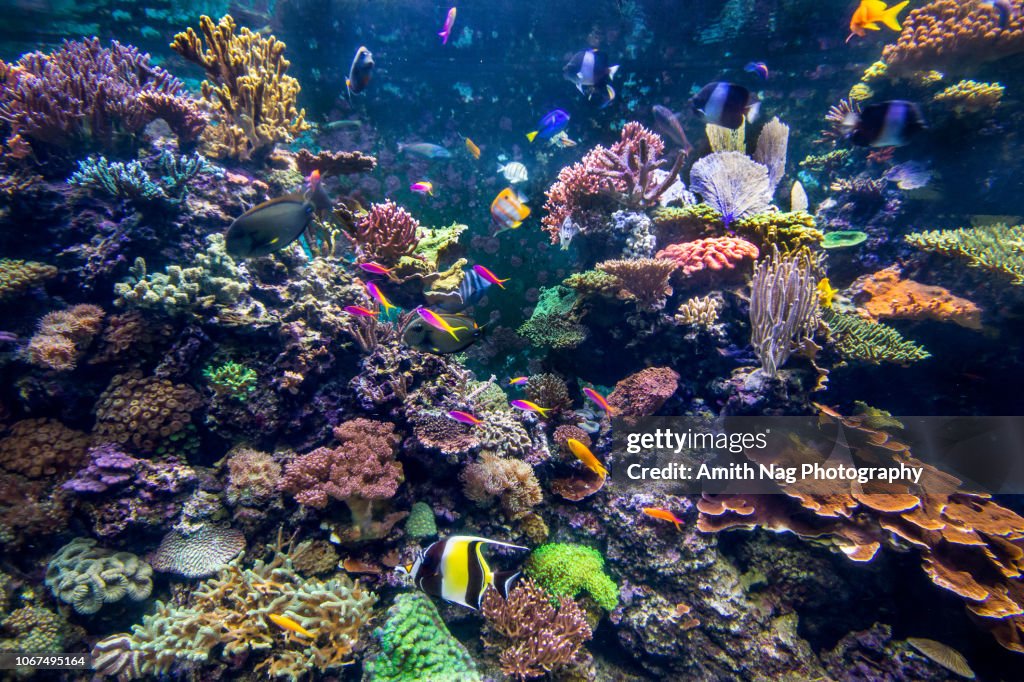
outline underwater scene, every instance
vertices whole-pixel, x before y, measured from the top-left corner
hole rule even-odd
[[[1024,681],[1024,0],[469,0],[455,4],[413,0],[0,0],[0,680],[654,681]]]

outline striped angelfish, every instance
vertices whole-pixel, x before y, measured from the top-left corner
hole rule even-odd
[[[493,544],[520,550],[529,548],[475,536],[459,536],[455,535],[435,542],[418,555],[414,563],[399,569],[411,575],[417,587],[426,593],[474,609],[479,609],[482,598],[488,586],[494,586],[503,597],[507,597],[509,591],[521,572],[505,571],[492,572],[482,553],[482,544]]]
[[[457,313],[479,302],[487,290],[492,284],[473,269],[465,269],[463,273],[463,278],[457,290],[458,296],[444,299],[435,306],[446,312]]]
[[[517,229],[529,215],[531,210],[525,205],[526,197],[510,188],[504,188],[492,202],[490,211],[492,219],[493,235],[509,229]]]

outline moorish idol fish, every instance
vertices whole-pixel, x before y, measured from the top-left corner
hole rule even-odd
[[[505,598],[521,572],[501,571],[493,572],[482,554],[482,545],[489,544],[524,550],[529,548],[475,536],[460,536],[456,535],[435,542],[418,555],[414,563],[398,569],[411,575],[417,587],[426,593],[474,609],[479,609],[482,598],[488,586],[493,586]]]

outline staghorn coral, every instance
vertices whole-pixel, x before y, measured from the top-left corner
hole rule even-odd
[[[231,15],[224,15],[216,25],[210,17],[203,15],[200,19],[200,29],[206,42],[204,51],[203,41],[191,27],[176,35],[170,47],[186,59],[199,65],[206,71],[207,79],[202,84],[202,95],[213,111],[215,125],[207,127],[202,139],[205,153],[218,158],[228,157],[245,160],[271,152],[276,142],[289,142],[308,127],[304,119],[304,111],[297,110],[296,103],[300,88],[298,81],[286,74],[290,64],[284,57],[285,44],[272,36],[267,37],[243,27],[236,36],[236,25]]]
[[[752,158],[768,169],[769,183],[773,194],[784,175],[787,157],[789,134],[789,127],[781,122],[778,117],[774,117],[762,127]]]
[[[154,178],[139,161],[121,162],[111,162],[105,157],[92,157],[78,162],[78,169],[67,181],[69,185],[80,189],[105,193],[115,198],[128,200],[144,205],[148,202],[161,202],[176,206],[185,198],[190,182],[198,176],[207,175],[223,176],[223,172],[197,153],[187,156],[176,156],[165,150],[155,160],[155,169],[158,174]]]
[[[609,260],[597,264],[596,269],[618,278],[620,289],[618,297],[635,301],[638,309],[645,311],[656,311],[664,307],[667,297],[671,295],[673,290],[669,283],[669,277],[678,265],[675,261],[662,258],[653,259],[645,258],[630,260]]]
[[[768,251],[774,244],[782,254],[795,253],[803,247],[813,247],[821,243],[826,238],[815,226],[815,217],[804,211],[794,211],[792,212],[773,212],[756,214],[735,222],[732,227],[738,235],[752,242],[761,250]]]
[[[772,254],[757,264],[751,282],[750,308],[751,342],[765,372],[770,377],[776,377],[780,368],[786,363],[791,353],[811,337],[817,325],[818,313],[818,298],[810,258],[805,252],[783,257],[774,246]]]
[[[258,376],[255,370],[242,364],[229,361],[219,365],[209,365],[203,371],[203,375],[207,380],[209,385],[218,396],[228,396],[237,400],[243,400],[251,393],[256,390],[256,386],[258,382]]]
[[[856,315],[835,312],[830,309],[822,309],[822,318],[829,328],[831,338],[843,359],[878,364],[888,362],[905,365],[931,357],[930,353],[919,345],[905,338],[896,330],[886,324],[869,322]]]
[[[499,659],[503,674],[519,680],[529,679],[556,672],[565,667],[580,662],[584,643],[592,638],[592,631],[581,608],[569,597],[560,597],[557,610],[552,606],[546,593],[534,581],[527,578],[519,581],[506,600],[493,588],[486,590],[481,605],[481,610],[487,622],[484,643],[487,649],[500,650]]]
[[[614,390],[607,397],[608,403],[617,410],[617,414],[625,418],[627,422],[634,421],[638,418],[654,415],[678,389],[680,375],[669,367],[649,367],[625,378],[616,383]]]
[[[946,88],[933,96],[932,101],[951,108],[957,116],[985,111],[993,111],[1000,103],[1005,89],[1000,83],[981,83],[971,80],[962,80],[957,83]]]
[[[320,151],[315,155],[307,149],[301,149],[295,156],[297,170],[304,176],[309,176],[315,171],[319,171],[322,177],[366,173],[371,172],[376,168],[377,162],[376,158],[358,151],[345,152]]]
[[[216,573],[245,548],[245,538],[240,530],[209,524],[202,524],[187,534],[174,530],[166,535],[152,556],[151,563],[154,570],[183,576],[189,578],[207,577]]]
[[[408,211],[389,200],[382,204],[372,204],[366,215],[354,223],[351,236],[356,243],[359,259],[363,262],[374,262],[387,266],[396,265],[401,258],[413,254],[419,239],[420,224]]]
[[[10,145],[27,139],[37,153],[40,146],[67,149],[90,146],[116,150],[134,143],[137,133],[156,118],[163,117],[184,142],[194,138],[195,130],[206,125],[200,113],[185,95],[183,84],[165,71],[151,63],[149,55],[115,41],[105,48],[96,37],[78,41],[65,41],[60,49],[48,55],[37,52],[26,54],[13,64],[0,63],[0,118],[11,127]],[[167,113],[170,107],[190,114],[184,118]],[[153,105],[159,100],[165,104],[160,111]]]
[[[868,313],[873,318],[918,319],[930,319],[940,321],[950,321],[968,329],[981,330],[981,309],[971,301],[956,296],[943,287],[927,285],[901,278],[898,266],[892,267],[858,278],[849,288],[859,309]]]
[[[531,466],[522,460],[505,458],[487,449],[476,461],[468,463],[460,474],[464,492],[468,498],[483,506],[489,505],[495,498],[499,498],[502,507],[508,517],[513,520],[523,517],[534,507],[543,502],[543,495],[538,481]]]
[[[395,460],[398,438],[391,423],[358,418],[343,423],[334,429],[334,437],[342,443],[336,448],[320,447],[287,463],[279,488],[290,494],[301,504],[317,509],[324,509],[332,498],[343,501],[351,511],[354,533],[361,539],[372,539],[381,530],[375,526],[374,511],[381,503],[391,499],[404,479],[402,465]]]
[[[746,240],[735,237],[716,237],[669,245],[655,255],[659,259],[667,259],[675,262],[677,271],[687,278],[703,273],[727,276],[742,271],[747,263],[757,259],[759,254],[758,248]]]
[[[46,419],[27,419],[15,422],[0,443],[0,468],[33,479],[46,479],[63,476],[76,469],[85,459],[90,439],[86,434],[69,428],[56,420]]]
[[[321,674],[350,663],[359,641],[360,630],[371,618],[376,596],[342,574],[325,581],[304,577],[295,570],[290,553],[279,544],[269,562],[258,560],[252,568],[244,569],[238,559],[200,584],[185,604],[157,602],[155,610],[132,628],[132,632],[112,635],[94,644],[93,652],[97,673],[127,679],[151,679],[188,665],[206,662],[215,651],[226,661],[244,659],[246,653],[256,675],[297,679],[314,671]],[[269,614],[287,615],[313,634],[313,638],[283,637],[281,630],[268,619]]]
[[[713,153],[698,160],[691,169],[691,189],[721,214],[727,228],[737,219],[766,211],[771,201],[772,189],[769,179],[768,169],[739,152],[729,151]]]
[[[100,331],[105,312],[97,306],[88,304],[80,304],[62,311],[51,312],[39,320],[36,333],[30,340],[24,352],[25,357],[30,363],[40,367],[61,371],[73,370],[84,351],[92,342],[94,337]]]
[[[240,445],[226,455],[226,463],[228,474],[225,496],[229,504],[256,507],[261,507],[277,498],[282,468],[271,454]]]
[[[399,594],[388,611],[384,625],[374,631],[374,636],[380,643],[380,652],[365,663],[365,679],[374,682],[402,682],[414,680],[428,680],[440,682],[478,682],[482,679],[471,656],[466,649],[448,630],[429,597],[419,592]]]
[[[92,614],[98,612],[104,604],[116,602],[126,597],[133,601],[142,601],[148,598],[152,591],[152,568],[133,553],[117,552],[96,547],[96,541],[89,538],[77,538],[61,548],[49,561],[45,576],[45,583],[55,597],[72,606],[78,614]]]
[[[14,298],[56,276],[58,272],[56,267],[44,263],[4,258],[0,258],[0,302]]]
[[[882,54],[889,75],[909,75],[916,71],[938,69],[944,71],[965,70],[982,63],[998,60],[1024,51],[1024,4],[1019,0],[1010,0],[1009,19],[1005,27],[1000,27],[999,10],[992,5],[978,0],[933,0],[910,11],[904,21],[902,30],[896,42],[884,48]]]
[[[190,425],[192,412],[202,404],[199,394],[187,385],[175,384],[168,380],[154,377],[143,377],[141,372],[134,371],[115,376],[96,402],[95,410],[97,420],[92,434],[102,442],[129,444],[141,452],[150,453],[155,452],[161,443],[181,434]]]
[[[961,228],[953,230],[935,230],[911,233],[903,238],[909,243],[923,250],[964,259],[969,266],[1009,276],[1013,285],[1024,284],[1024,225],[1008,226],[1002,224],[969,228]]]
[[[618,194],[619,201],[634,208],[644,208],[657,205],[659,197],[673,184],[687,156],[679,155],[666,175],[656,174],[655,170],[665,165],[668,161],[660,157],[664,150],[664,143],[660,136],[648,130],[636,122],[629,122],[622,129],[620,139],[609,149],[598,146],[588,155],[584,163],[590,173],[604,179],[606,188]]]
[[[552,604],[558,605],[562,598],[573,598],[585,591],[596,603],[607,611],[612,611],[618,603],[619,595],[618,585],[604,571],[605,559],[598,550],[581,545],[560,543],[541,545],[533,551],[524,566],[524,574],[532,579],[546,591]]]

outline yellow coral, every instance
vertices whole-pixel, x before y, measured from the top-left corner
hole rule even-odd
[[[961,116],[965,114],[995,109],[1000,103],[1005,89],[1000,83],[982,83],[971,80],[962,80],[957,83],[944,89],[933,97],[933,101],[950,107],[957,116]]]
[[[865,83],[883,78],[887,75],[888,65],[883,61],[876,61],[869,66],[864,72],[860,80]]]
[[[860,102],[871,98],[875,92],[867,85],[863,83],[856,83],[849,91],[848,96],[851,101]]]
[[[216,25],[210,17],[203,15],[200,20],[200,29],[206,40],[205,52],[201,39],[192,28],[176,35],[170,47],[187,59],[206,69],[208,79],[202,83],[202,95],[214,110],[216,125],[208,126],[202,137],[204,152],[218,158],[229,157],[247,160],[257,153],[271,151],[276,142],[287,141],[308,128],[304,118],[305,110],[297,110],[296,102],[300,87],[296,79],[285,74],[290,64],[283,56],[286,45],[272,36],[265,37],[244,27],[235,35],[236,24],[230,15],[224,15]]]

